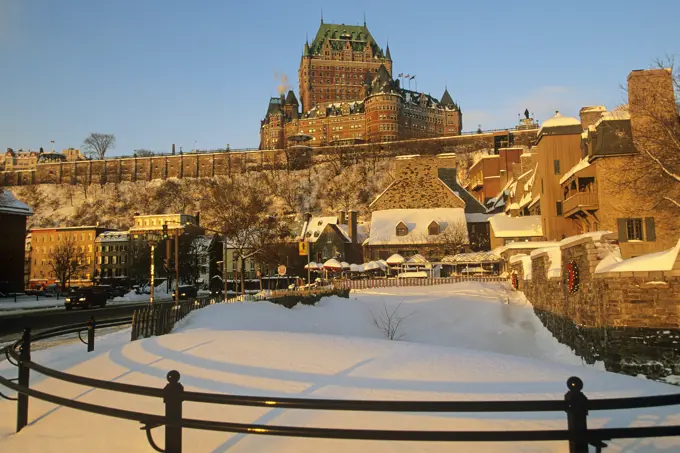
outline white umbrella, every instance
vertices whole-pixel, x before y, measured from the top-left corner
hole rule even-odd
[[[383,270],[387,269],[388,266],[386,261],[381,259],[382,260],[378,260],[377,262],[381,269]]]
[[[340,263],[343,270],[349,270],[350,268],[350,264],[344,261]]]
[[[323,269],[333,270],[334,271],[338,271],[342,270],[342,266],[340,262],[335,259],[328,259],[323,265]]]
[[[350,264],[350,271],[353,272],[364,272],[364,265],[362,264]]]
[[[386,261],[387,264],[391,266],[392,265],[396,265],[401,264],[406,260],[401,255],[397,254],[393,254],[393,255],[389,257]]]
[[[318,264],[315,262],[310,262],[304,266],[304,269],[307,269],[314,270],[318,269]]]

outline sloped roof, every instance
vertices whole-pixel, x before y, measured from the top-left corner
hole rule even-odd
[[[29,216],[33,215],[33,210],[27,204],[22,202],[15,198],[11,191],[0,189],[0,213],[9,214]]]
[[[503,214],[497,214],[489,219],[490,226],[495,236],[499,238],[528,237],[539,237],[543,235],[542,228],[541,216],[527,216],[513,217]]]
[[[451,256],[447,256],[442,259],[442,263],[454,263],[458,264],[463,263],[475,263],[494,262],[498,262],[503,261],[501,257],[491,252],[478,252],[474,253],[467,253],[459,254]]]
[[[436,242],[438,235],[429,235],[428,227],[434,219],[440,224],[440,234],[445,232],[449,228],[454,228],[458,224],[466,225],[465,211],[461,208],[427,208],[425,209],[394,209],[374,211],[372,215],[370,235],[364,244],[369,245],[396,244],[426,244]],[[396,227],[402,221],[408,228],[408,234],[404,236],[396,236]],[[463,234],[467,237],[467,228],[465,228]]]
[[[294,90],[289,90],[286,98],[285,99],[285,104],[298,105],[299,105],[298,101],[293,91]]]
[[[374,54],[380,58],[385,56],[383,51],[372,36],[366,25],[351,25],[339,24],[321,23],[315,37],[310,46],[310,53],[313,55],[320,55],[325,42],[329,41],[330,45],[333,50],[341,50],[345,48],[346,40],[350,42],[353,51],[364,51],[366,45],[370,46]]]
[[[543,133],[545,129],[572,127],[576,126],[581,127],[581,121],[577,118],[565,116],[561,115],[558,110],[554,116],[543,122],[541,127],[538,132],[538,137]]]
[[[303,240],[307,240],[312,243],[316,242],[319,236],[321,235],[328,224],[337,224],[338,219],[334,216],[321,216],[317,217],[312,217],[310,221],[303,223],[302,230],[300,236]]]
[[[447,89],[445,89],[444,93],[442,96],[441,100],[441,104],[444,106],[454,106],[456,105],[452,98],[451,97]]]

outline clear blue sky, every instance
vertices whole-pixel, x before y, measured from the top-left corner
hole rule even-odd
[[[338,2],[189,0],[0,0],[0,148],[49,149],[54,139],[56,148],[79,147],[90,132],[114,133],[118,140],[114,154],[129,154],[138,147],[167,152],[172,144],[190,148],[258,147],[259,122],[265,113],[269,96],[276,95],[281,73],[287,75],[297,94],[297,71],[306,34],[312,39],[317,30],[322,7],[325,22],[356,24],[362,22],[365,10],[369,30],[382,47],[389,40],[395,73],[417,74],[418,89],[440,98],[445,85],[462,107],[464,130],[510,127],[517,123],[517,114],[527,108],[542,122],[555,110],[575,116],[582,105],[602,104],[611,109],[626,99],[622,87],[630,70],[649,67],[657,57],[680,53],[680,1],[495,1],[347,1]]]

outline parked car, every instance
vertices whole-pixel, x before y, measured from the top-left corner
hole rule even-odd
[[[128,293],[128,289],[122,286],[117,286],[110,291],[110,296],[111,298],[118,297],[123,297],[124,295]]]
[[[69,292],[65,299],[65,306],[66,310],[70,310],[74,307],[91,308],[95,306],[105,307],[108,296],[106,289],[97,287],[87,287],[85,288],[75,289]]]
[[[179,289],[179,299],[181,300],[185,300],[193,297],[197,297],[197,289],[193,286],[188,285],[186,286],[179,286],[178,291]],[[175,298],[175,292],[173,289],[172,297]]]

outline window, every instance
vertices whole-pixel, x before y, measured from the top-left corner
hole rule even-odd
[[[626,219],[626,226],[627,238],[630,242],[630,240],[643,240],[642,219],[636,218]]]
[[[399,222],[399,223],[396,227],[396,235],[399,236],[404,236],[408,234],[408,228],[403,222]]]
[[[440,234],[440,226],[436,221],[432,221],[428,227],[428,234],[431,235],[436,235]]]
[[[560,173],[560,161],[558,160],[554,160],[554,173],[555,175],[559,175]]]
[[[562,211],[563,213],[562,207],[562,203],[561,201],[557,201],[556,204],[556,212],[558,216],[562,216]]]

